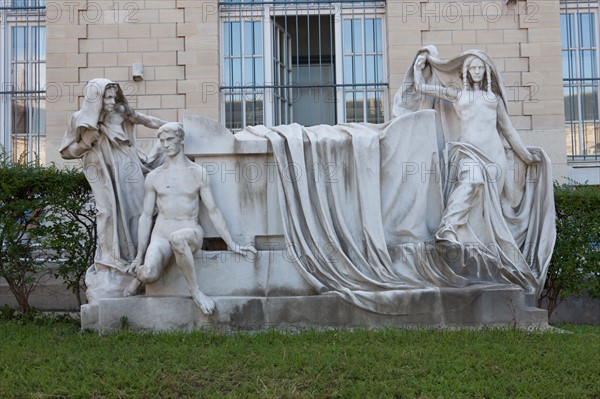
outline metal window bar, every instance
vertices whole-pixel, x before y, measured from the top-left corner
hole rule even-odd
[[[34,161],[43,163],[45,159],[45,108],[46,104],[45,51],[45,30],[46,2],[42,0],[2,0],[0,4],[0,45],[2,56],[0,66],[0,99],[0,148],[13,161]]]
[[[388,85],[383,70],[383,42],[372,46],[380,49],[378,54],[367,54],[366,47],[359,55],[363,76],[367,71],[366,61],[371,59],[374,65],[369,67],[375,75],[369,79],[365,76],[347,81],[339,71],[343,66],[344,55],[340,50],[343,37],[339,28],[342,18],[356,19],[362,24],[360,41],[364,47],[367,36],[367,20],[376,17],[381,21],[385,8],[385,1],[365,1],[349,0],[337,2],[325,1],[222,1],[218,3],[223,27],[227,29],[233,21],[261,20],[265,39],[262,56],[265,63],[263,84],[246,82],[240,85],[225,76],[220,87],[223,100],[222,110],[225,124],[231,130],[239,130],[250,122],[244,116],[244,109],[264,109],[264,124],[274,124],[296,122],[306,125],[321,123],[333,124],[348,121],[383,122]],[[349,119],[345,104],[347,92],[354,96],[350,108],[360,108],[360,117]],[[263,106],[255,108],[253,99],[246,94],[257,91],[264,94]],[[246,105],[235,105],[241,112],[228,111],[233,107],[232,92],[239,95],[238,101]],[[375,28],[381,31],[373,36],[373,40],[383,40],[383,26],[380,22]],[[225,47],[222,58],[226,68],[231,56]],[[235,38],[230,35],[227,39],[242,41],[242,37]],[[352,93],[358,93],[362,100]],[[232,42],[227,49],[232,50]]]
[[[599,98],[600,66],[598,56],[598,0],[560,0],[561,10],[562,47],[563,51],[563,82],[565,101],[567,156],[570,161],[600,161],[600,103]]]

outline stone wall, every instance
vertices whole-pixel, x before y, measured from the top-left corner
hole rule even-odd
[[[116,2],[101,0],[97,1],[58,1],[48,7],[48,88],[47,152],[49,161],[60,161],[57,151],[70,114],[78,109],[84,82],[96,77],[104,77],[120,82],[130,102],[138,111],[169,120],[182,120],[184,115],[200,115],[218,120],[220,116],[219,95],[219,15],[216,1],[173,0]],[[557,1],[520,1],[508,6],[505,0],[454,2],[434,0],[387,1],[387,56],[391,102],[416,51],[425,44],[437,44],[441,57],[450,57],[472,48],[484,49],[497,61],[509,88],[509,112],[513,122],[527,144],[543,146],[553,160],[555,177],[560,178],[567,175],[562,88],[559,6]],[[132,63],[144,63],[144,80],[137,82],[132,79],[131,68]],[[138,128],[139,138],[153,137],[154,133],[147,128]]]
[[[104,77],[120,83],[130,104],[140,112],[171,121],[182,120],[184,115],[196,114],[218,119],[219,106],[218,87],[219,76],[218,61],[218,16],[216,2],[164,0],[120,2],[101,0],[97,1],[57,1],[48,6],[47,31],[47,66],[48,94],[47,147],[48,161],[61,162],[58,150],[70,115],[80,108],[84,84],[95,77]],[[144,67],[143,81],[133,81],[132,68],[133,63],[142,63]],[[139,126],[137,133],[139,138],[153,138],[156,132]]]
[[[75,295],[67,289],[62,279],[47,276],[41,279],[40,283],[31,294],[29,298],[29,302],[30,306],[40,310],[63,311],[79,311],[79,306]],[[7,305],[18,310],[18,304],[5,279],[0,276],[0,307]],[[85,304],[85,292],[82,290],[82,300]]]

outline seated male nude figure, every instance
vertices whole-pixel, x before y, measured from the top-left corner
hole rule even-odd
[[[124,296],[135,295],[142,283],[153,283],[161,277],[166,266],[174,254],[176,263],[186,278],[190,292],[194,301],[206,315],[214,311],[214,302],[199,289],[194,268],[194,253],[200,250],[203,242],[203,230],[199,223],[200,200],[202,200],[208,211],[209,216],[215,228],[233,252],[246,255],[248,251],[256,253],[256,249],[251,246],[241,246],[233,241],[222,214],[215,204],[206,170],[186,157],[183,151],[184,132],[182,125],[176,122],[170,122],[161,127],[157,134],[167,157],[164,164],[147,175],[145,182],[145,193],[143,211],[139,221],[138,244],[137,255],[128,270],[137,277],[124,292]],[[153,217],[156,206],[158,213],[153,227]]]

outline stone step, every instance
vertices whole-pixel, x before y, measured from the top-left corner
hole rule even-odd
[[[548,327],[545,311],[525,306],[523,290],[513,286],[500,287],[451,289],[435,289],[424,291],[406,291],[401,293],[404,309],[398,309],[399,315],[385,315],[367,311],[347,302],[334,293],[320,295],[267,297],[259,296],[212,296],[216,306],[213,315],[205,316],[189,297],[181,296],[153,297],[143,296],[99,300],[97,305],[83,305],[82,310],[82,328],[103,331],[117,330],[124,325],[137,330],[161,331],[212,328],[223,330],[258,330],[270,328],[296,328],[325,327],[329,328],[434,327],[533,327],[543,329]]]

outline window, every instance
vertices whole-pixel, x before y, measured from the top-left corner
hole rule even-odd
[[[297,123],[307,126],[348,122],[383,122],[386,116],[387,86],[384,55],[384,1],[344,1],[340,2],[310,1],[238,1],[219,2],[221,18],[222,56],[221,113],[224,124],[235,132],[247,125],[265,124],[270,125]]]
[[[238,130],[247,125],[263,124],[264,83],[263,60],[263,34],[261,22],[252,20],[248,21],[237,21],[228,21],[223,24],[223,36],[224,56],[222,66],[222,74],[225,85],[229,87],[224,93],[224,106],[225,120],[230,121],[228,128]]]
[[[2,98],[0,105],[0,144],[15,162],[25,156],[30,160],[38,160],[43,163],[45,159],[45,117],[46,53],[45,1],[35,0],[12,0],[3,2],[0,11],[0,38],[2,57],[2,64],[0,70],[0,80],[2,84],[0,91]]]
[[[561,16],[561,30],[564,104],[565,108],[567,152],[568,158],[573,161],[594,160],[600,160],[600,136],[599,97],[598,84],[600,80],[597,45],[598,39],[598,3],[587,0],[583,1],[561,0],[562,9]]]
[[[46,0],[10,0],[6,3],[10,3],[10,7],[14,9],[29,8],[35,8],[43,6],[47,5],[46,4]]]
[[[343,19],[343,65],[345,90],[346,122],[360,122],[364,121],[379,122],[384,120],[382,92],[378,85],[383,82],[383,61],[381,19],[377,18],[358,18]]]

